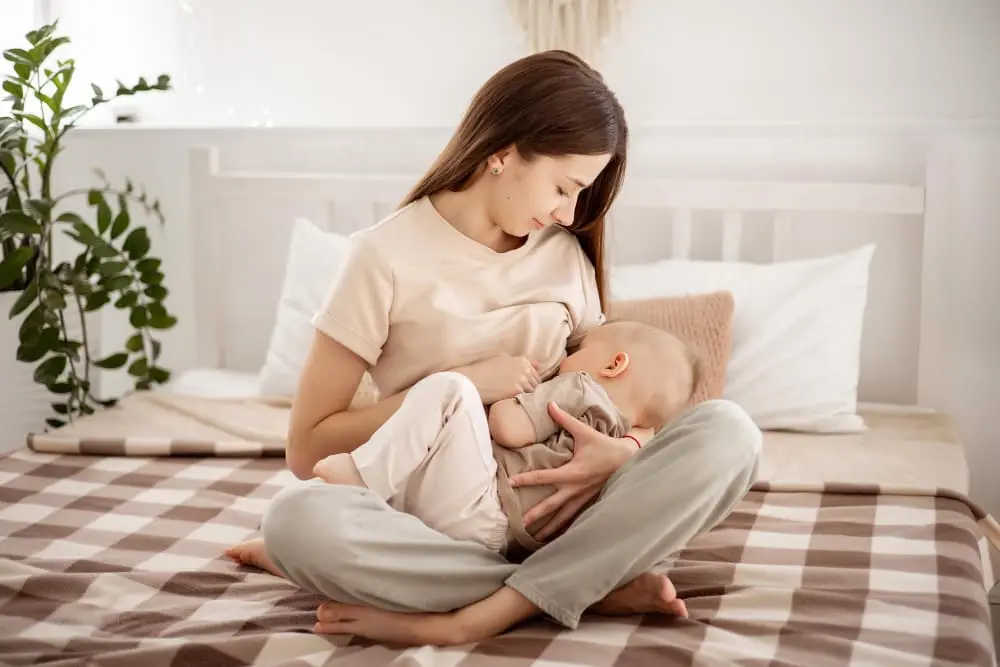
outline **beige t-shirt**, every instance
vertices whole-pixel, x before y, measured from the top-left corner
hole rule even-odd
[[[312,319],[313,325],[366,360],[371,366],[369,371],[381,395],[388,396],[405,389],[432,373],[449,370],[499,354],[524,355],[538,360],[543,378],[555,374],[568,346],[576,343],[587,331],[603,322],[593,267],[574,236],[557,225],[532,234],[520,248],[501,254],[463,235],[439,214],[427,197],[398,210],[380,222],[349,237],[349,250],[322,308]]]
[[[538,485],[512,488],[509,479],[521,472],[559,467],[569,462],[573,456],[574,438],[559,426],[548,412],[547,404],[552,400],[565,411],[599,432],[618,438],[627,434],[631,427],[629,420],[617,407],[602,386],[586,372],[574,372],[557,376],[539,385],[533,392],[519,394],[515,398],[527,414],[535,430],[537,442],[518,448],[508,449],[493,442],[493,453],[498,465],[498,493],[508,523],[506,556],[512,560],[521,560],[544,545],[530,535],[525,527],[523,517],[526,512],[557,490],[552,485]],[[572,519],[587,508],[583,506]]]

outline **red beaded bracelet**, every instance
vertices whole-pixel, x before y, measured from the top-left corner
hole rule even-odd
[[[632,435],[626,434],[624,437],[632,439],[636,444],[638,448],[641,448],[642,446],[638,439]]]

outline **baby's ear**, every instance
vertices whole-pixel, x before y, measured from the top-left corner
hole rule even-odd
[[[605,377],[616,377],[625,372],[628,368],[631,362],[630,357],[627,352],[620,351],[615,354],[606,366],[604,370]]]

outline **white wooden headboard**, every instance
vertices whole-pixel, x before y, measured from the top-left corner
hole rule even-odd
[[[947,258],[947,187],[926,188],[932,177],[938,185],[947,182],[946,162],[930,161],[924,172],[924,182],[822,182],[798,180],[731,180],[667,178],[630,173],[612,215],[609,236],[613,282],[614,265],[673,257],[767,262],[830,254],[876,241],[862,350],[860,400],[933,405],[946,307],[940,278]],[[294,218],[303,215],[325,229],[345,233],[368,226],[394,209],[418,174],[249,172],[221,170],[218,148],[195,148],[190,155],[191,221],[196,238],[198,365],[254,372],[263,362],[285,269],[286,253]]]

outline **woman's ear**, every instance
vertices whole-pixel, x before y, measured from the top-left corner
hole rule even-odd
[[[515,149],[513,145],[501,149],[487,158],[487,170],[495,174],[501,172],[510,160]]]
[[[630,356],[625,352],[617,352],[607,365],[602,370],[602,376],[610,378],[617,377],[626,371],[630,363]]]

